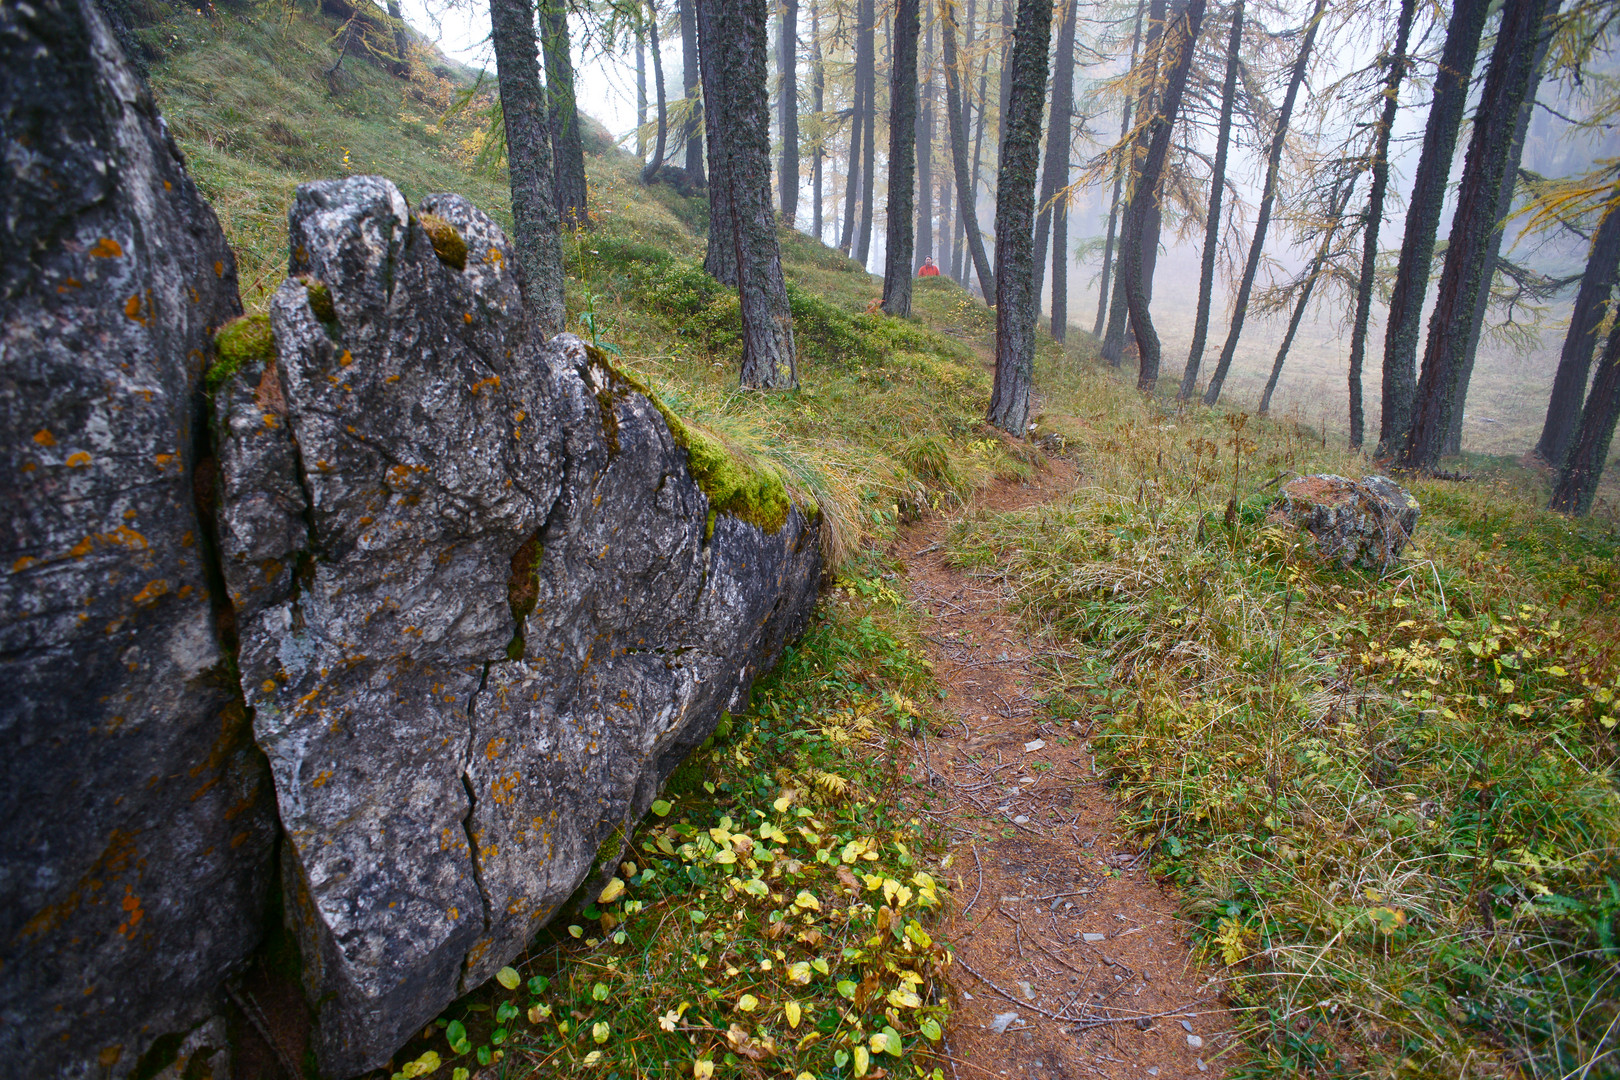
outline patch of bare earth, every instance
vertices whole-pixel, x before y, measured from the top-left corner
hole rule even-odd
[[[1180,1077],[1217,1078],[1232,1024],[1214,980],[1195,962],[1171,892],[1149,878],[1143,853],[1123,839],[1118,807],[1096,777],[1083,723],[1052,718],[1034,697],[1038,683],[1033,664],[1043,648],[1013,614],[1000,584],[951,569],[942,550],[950,521],[933,518],[905,528],[893,551],[906,565],[912,599],[921,615],[950,718],[947,737],[929,737],[911,768],[917,779],[926,773],[945,806],[933,816],[952,833],[953,913],[947,929],[957,958],[952,969],[953,1014],[945,1045],[953,1080]],[[1032,483],[999,483],[974,504],[992,511],[1018,509],[1062,496],[1078,482],[1072,467],[1055,463]]]

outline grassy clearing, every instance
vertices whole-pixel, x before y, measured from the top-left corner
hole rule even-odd
[[[1224,969],[1248,1039],[1236,1075],[1563,1076],[1591,1061],[1591,1076],[1614,1075],[1620,810],[1613,779],[1615,534],[1606,525],[1572,524],[1528,507],[1511,484],[1417,484],[1425,513],[1406,561],[1385,577],[1321,565],[1297,531],[1266,519],[1274,475],[1324,469],[1359,475],[1364,463],[1324,448],[1313,431],[1195,410],[1168,414],[1099,381],[1068,431],[1089,481],[1063,504],[964,523],[953,544],[961,564],[1010,581],[1030,618],[1075,656],[1050,670],[1053,707],[1091,716],[1094,746],[1158,872],[1179,885],[1209,961]]]
[[[933,685],[923,650],[881,579],[854,576],[772,675],[756,688],[748,713],[723,720],[715,739],[679,769],[631,841],[630,858],[598,900],[549,930],[498,979],[458,1003],[398,1056],[397,1078],[438,1072],[462,1080],[483,1065],[508,1078],[583,1074],[626,1078],[647,1076],[942,1077],[930,1054],[948,1012],[936,986],[950,954],[930,933],[945,898],[938,861],[944,840],[894,798],[896,739],[920,721],[919,701]]]

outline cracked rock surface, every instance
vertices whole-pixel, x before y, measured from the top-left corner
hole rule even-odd
[[[722,513],[708,529],[709,501],[686,467],[687,452],[651,400],[580,341],[564,334],[548,343],[525,337],[516,267],[507,240],[491,220],[458,196],[430,196],[413,214],[391,182],[364,176],[302,186],[290,215],[291,273],[270,306],[277,357],[245,365],[218,394],[221,558],[239,624],[241,684],[270,764],[284,830],[283,878],[318,1027],[315,1046],[324,1073],[348,1076],[378,1065],[454,997],[491,977],[580,887],[599,888],[664,780],[746,693],[808,616],[821,570],[816,525],[795,508],[774,534]],[[466,243],[464,269],[435,250],[421,215],[447,221]]]
[[[36,0],[0,5],[0,500],[0,862],[0,1074],[22,1077],[123,1077],[159,1036],[201,1031],[221,979],[239,967],[260,938],[275,826],[268,778],[216,631],[222,598],[194,494],[202,414],[201,379],[214,327],[239,312],[234,261],[214,214],[195,189],[150,97],[91,0]]]

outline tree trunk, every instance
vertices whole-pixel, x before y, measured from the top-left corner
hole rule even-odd
[[[1435,308],[1431,318],[1422,369],[1414,397],[1412,426],[1399,461],[1405,469],[1432,469],[1440,459],[1458,397],[1464,350],[1467,346],[1473,306],[1484,283],[1490,235],[1497,228],[1496,211],[1520,107],[1529,88],[1545,16],[1557,11],[1557,0],[1507,0],[1481,97],[1473,118],[1472,131]]]
[[[934,85],[932,77],[935,65],[935,54],[933,21],[929,20],[926,31],[921,68],[925,73],[920,91],[920,104],[916,126],[916,145],[917,167],[916,189],[918,197],[916,224],[916,260],[920,263],[934,256],[933,226],[934,200],[932,165],[934,118]]]
[[[636,156],[644,169],[646,165],[646,141],[644,129],[647,121],[646,50],[645,31],[639,20],[639,12],[635,32],[636,131],[635,136]]]
[[[1144,272],[1144,244],[1151,241],[1157,247],[1157,236],[1149,236],[1151,210],[1159,203],[1162,177],[1180,104],[1184,93],[1205,10],[1205,0],[1189,0],[1160,37],[1164,64],[1163,94],[1155,94],[1154,112],[1148,126],[1149,138],[1147,153],[1135,186],[1127,218],[1137,229],[1135,235],[1128,235],[1122,247],[1121,277],[1125,284],[1130,316],[1139,352],[1138,390],[1150,394],[1155,388],[1161,360],[1161,345],[1149,313],[1148,280]]]
[[[847,257],[853,250],[860,177],[860,165],[863,123],[865,118],[864,103],[866,92],[858,61],[854,67],[853,76],[849,149],[844,196],[844,206],[838,246]],[[857,42],[861,32],[857,29]]]
[[[1100,282],[1097,314],[1092,333],[1094,337],[1101,338],[1108,309],[1116,232],[1124,174],[1124,168],[1116,160]],[[1132,40],[1129,70],[1135,69],[1141,37],[1142,22],[1146,8],[1146,0],[1138,0],[1136,17]],[[1133,105],[1133,95],[1127,90],[1123,105],[1119,141],[1123,142],[1129,132]]]
[[[659,35],[657,23],[658,13],[655,0],[648,0],[649,30],[652,56],[657,114],[657,125],[653,157],[644,168],[642,180],[646,183],[652,183],[663,166],[667,148],[667,105]]]
[[[958,214],[964,225],[966,244],[984,294],[988,299],[997,296],[995,279],[989,265],[974,208],[974,198],[968,170],[961,91],[961,72],[958,66],[954,0],[941,0],[941,28],[947,89],[947,113],[950,132],[953,167],[956,179]]]
[[[1022,438],[1027,434],[1039,297],[1034,291],[1033,238],[1036,176],[1043,110],[1049,67],[1053,7],[1049,0],[1020,0],[1011,54],[1012,82],[1007,110],[1003,117],[996,205],[996,371],[987,419],[992,425]]]
[[[565,0],[541,0],[542,36],[551,127],[557,205],[559,218],[564,228],[588,226],[586,180],[581,129],[574,84]]]
[[[1158,79],[1161,40],[1165,22],[1166,0],[1150,0],[1148,11],[1148,29],[1143,57],[1147,67],[1146,78],[1140,79],[1141,95],[1133,107],[1137,117],[1152,113],[1154,88]],[[1124,273],[1117,268],[1114,280],[1107,326],[1100,355],[1114,367],[1120,366],[1129,329],[1129,306]],[[1146,152],[1148,133],[1144,126],[1134,140],[1130,152],[1126,187],[1127,204],[1122,216],[1122,230],[1120,255],[1123,259],[1126,236],[1139,236],[1142,225],[1133,221],[1130,215],[1141,161]]]
[[[682,133],[685,150],[685,168],[692,180],[700,184],[705,183],[704,170],[703,138],[707,125],[700,131],[698,124],[702,121],[699,88],[700,73],[699,37],[693,0],[679,0],[677,8],[682,41],[682,59],[683,97],[687,104],[687,117]]]
[[[778,63],[779,72],[778,125],[781,141],[781,151],[779,175],[779,193],[783,222],[792,227],[796,222],[800,175],[798,118],[797,37],[798,0],[783,0]]]
[[[1207,337],[1219,243],[1226,168],[1236,96],[1237,75],[1240,63],[1243,26],[1243,0],[1234,0],[1228,44],[1207,217],[1202,255],[1200,283],[1192,341],[1178,394],[1179,399],[1188,400],[1194,395]],[[1403,0],[1410,5],[1416,0]]]
[[[696,0],[706,98],[712,107],[705,112],[719,121],[719,139],[710,146],[712,190],[724,180],[729,189],[743,340],[740,385],[753,389],[789,389],[797,386],[791,312],[781,269],[779,244],[771,196],[770,122],[767,83],[770,63],[766,0]],[[723,157],[717,156],[717,145],[724,145]]]
[[[1291,75],[1269,149],[1265,182],[1250,249],[1234,303],[1232,320],[1227,338],[1203,400],[1206,405],[1213,406],[1218,400],[1240,337],[1276,198],[1282,154],[1292,113],[1309,61],[1326,0],[1317,0],[1307,26],[1303,42]]]
[[[539,333],[548,338],[564,329],[565,319],[562,260],[551,166],[550,135],[544,96],[540,81],[535,28],[535,15],[531,0],[490,0],[492,38],[505,131],[514,226],[513,241],[523,275],[522,290],[526,315]]]
[[[905,317],[910,314],[912,293],[914,238],[914,195],[916,176],[916,130],[918,75],[919,0],[897,0],[893,29],[892,46],[886,223],[885,272],[882,307],[889,316]]]
[[[387,0],[386,7],[392,29],[392,36],[394,55],[390,61],[389,67],[395,76],[401,78],[408,78],[410,73],[410,39],[408,27],[403,18],[400,0]]]
[[[1068,261],[1067,245],[1069,210],[1066,201],[1060,200],[1054,209],[1053,224],[1052,295],[1051,332],[1054,339],[1060,343],[1066,342],[1067,318]]]
[[[1034,273],[1034,295],[1038,304],[1044,288],[1045,255],[1059,195],[1068,185],[1073,98],[1075,26],[1078,16],[1078,0],[1069,0],[1062,10],[1062,23],[1059,30],[1052,76],[1052,100],[1034,246],[1036,261]],[[1054,258],[1061,258],[1061,252],[1054,247]],[[1054,292],[1053,305],[1056,310],[1057,299]]]
[[[1581,414],[1580,422],[1562,465],[1548,509],[1576,516],[1583,516],[1590,511],[1603,470],[1606,464],[1617,418],[1620,414],[1620,319],[1616,321],[1609,334],[1596,377]]]
[[[1377,457],[1400,455],[1410,423],[1415,382],[1415,360],[1420,324],[1447,183],[1469,87],[1490,0],[1455,0],[1432,90],[1432,100],[1406,214],[1400,258],[1387,312],[1382,380],[1380,432]]]
[[[977,121],[974,127],[974,144],[970,177],[970,197],[966,206],[958,199],[958,214],[963,218],[963,228],[957,233],[961,242],[963,265],[960,279],[964,285],[968,284],[965,243],[965,223],[967,215],[971,215],[976,228],[980,228],[978,212],[979,200],[978,192],[981,185],[981,168],[986,131],[988,126],[987,105],[989,56],[987,52],[981,60],[976,106],[964,101],[964,130],[970,117],[969,108],[975,108]],[[984,298],[987,304],[994,303],[993,293],[985,293]]]
[[[1411,28],[1415,18],[1416,0],[1402,0],[1393,52],[1389,56],[1384,89],[1384,100],[1372,155],[1372,174],[1364,235],[1364,243],[1350,347],[1348,372],[1350,447],[1359,450],[1364,443],[1363,367],[1379,239],[1389,172],[1388,150],[1392,129],[1398,113],[1398,92],[1408,64],[1407,52]]]
[[[823,166],[825,154],[825,119],[823,115],[825,103],[825,73],[820,33],[819,0],[812,0],[811,8],[812,28],[812,107],[817,119],[817,131],[812,170],[812,231],[819,243],[826,243],[823,231]]]
[[[721,16],[719,0],[694,0],[693,30],[699,45],[703,101],[715,107],[703,109],[702,118],[708,146],[709,184],[709,227],[704,269],[721,284],[739,286],[737,231],[732,203],[732,187],[729,168],[730,129],[723,114],[724,88],[721,79],[723,68],[723,41],[717,21]]]
[[[1543,34],[1538,43],[1525,98],[1519,107],[1488,239],[1482,281],[1470,315],[1470,330],[1462,356],[1462,365],[1458,377],[1455,403],[1442,452],[1446,457],[1461,454],[1462,424],[1468,389],[1489,306],[1496,269],[1499,263],[1506,222],[1511,212],[1525,140],[1533,114],[1543,66],[1551,43],[1551,34]]]
[[[875,39],[876,29],[875,0],[858,0],[863,31],[858,42],[856,60],[859,76],[863,78],[867,93],[864,106],[861,216],[852,256],[863,268],[867,266],[873,228],[875,193],[875,162],[876,90]]]
[[[1600,325],[1607,314],[1609,297],[1620,276],[1620,206],[1620,183],[1611,191],[1608,207],[1594,237],[1562,350],[1542,433],[1534,452],[1548,464],[1561,464],[1572,440],[1580,412]]]
[[[938,176],[940,217],[939,248],[940,252],[938,261],[942,273],[959,281],[958,254],[952,240],[954,229],[953,203],[954,173],[953,168],[947,167],[942,169]],[[948,165],[952,159],[950,142],[947,137],[945,150]],[[947,116],[947,136],[949,128],[949,121]]]
[[[1286,358],[1308,306],[1315,285],[1319,279],[1331,251],[1332,243],[1353,190],[1357,177],[1353,174],[1340,194],[1335,197],[1328,226],[1307,276],[1262,394],[1257,412],[1263,416],[1269,414],[1271,402]]]

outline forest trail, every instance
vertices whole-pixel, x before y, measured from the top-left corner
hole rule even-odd
[[[935,516],[902,529],[891,550],[905,565],[912,602],[920,615],[949,718],[947,737],[926,739],[913,771],[932,778],[947,807],[934,819],[951,831],[951,881],[956,909],[946,930],[957,957],[952,968],[953,1015],[945,1042],[953,1080],[1052,1080],[1221,1077],[1217,1056],[1229,1043],[1231,1017],[1220,1004],[1218,987],[1197,962],[1176,913],[1175,896],[1149,878],[1144,855],[1123,839],[1118,807],[1095,774],[1083,722],[1051,718],[1034,698],[1038,680],[1032,665],[1042,647],[1020,623],[1000,585],[951,568],[943,549],[952,520]],[[1065,496],[1080,479],[1072,466],[1056,461],[1029,483],[1000,482],[975,498],[968,512],[1015,510]]]

